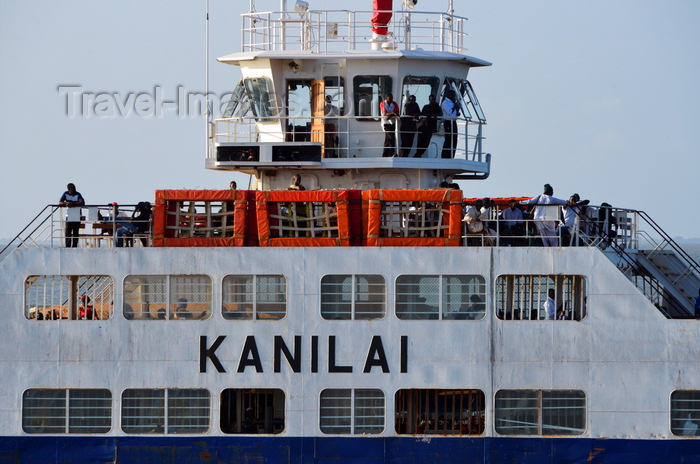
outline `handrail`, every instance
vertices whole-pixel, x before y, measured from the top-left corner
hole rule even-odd
[[[330,51],[370,49],[373,45],[372,30],[372,17],[376,11],[324,10],[301,12],[278,11],[242,13],[241,38],[241,50],[245,52],[254,51],[265,51],[300,50],[318,53],[325,53]],[[467,51],[464,44],[467,35],[465,29],[467,18],[444,12],[413,11],[393,11],[393,19],[387,26],[386,43],[388,47],[395,47],[397,43],[403,45],[405,49],[415,49],[463,54]]]

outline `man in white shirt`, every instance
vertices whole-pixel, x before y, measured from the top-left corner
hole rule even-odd
[[[562,207],[562,223],[560,226],[560,233],[562,240],[562,245],[567,246],[571,244],[574,227],[576,224],[576,219],[579,215],[582,207],[589,204],[589,200],[580,201],[580,197],[576,192],[567,200],[567,204]]]
[[[555,289],[548,289],[548,297],[543,306],[546,316],[546,320],[555,320]]]
[[[444,158],[450,159],[454,158],[455,149],[457,144],[458,133],[456,120],[460,115],[455,90],[449,90],[441,106],[442,110],[442,115],[444,119],[445,137],[441,157]]]
[[[543,194],[520,202],[523,205],[535,205],[535,210],[533,217],[543,244],[543,246],[558,246],[558,241],[556,227],[558,220],[559,209],[556,205],[565,205],[567,201],[553,197],[553,189],[550,184],[545,184]]]

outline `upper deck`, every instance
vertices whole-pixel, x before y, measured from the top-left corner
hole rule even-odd
[[[485,61],[465,55],[466,19],[452,14],[412,11],[302,11],[251,12],[242,15],[242,51],[219,58],[220,62],[240,67],[243,77],[234,90],[221,117],[211,122],[209,128],[209,149],[205,165],[208,169],[241,171],[254,176],[252,187],[261,190],[286,188],[289,175],[302,171],[312,180],[315,188],[336,189],[403,188],[415,189],[436,188],[443,182],[461,178],[487,178],[490,168],[490,155],[483,150],[485,116],[471,84],[466,78],[470,68],[491,65]],[[381,102],[391,93],[399,109],[391,127],[382,118]],[[456,93],[453,102],[455,127],[447,124],[441,107],[451,90]],[[418,111],[405,106],[414,95]],[[435,97],[435,106],[428,110],[430,96]]]

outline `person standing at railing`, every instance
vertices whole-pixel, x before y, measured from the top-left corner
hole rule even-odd
[[[65,247],[78,247],[79,233],[81,221],[81,206],[84,206],[85,202],[81,194],[76,189],[74,183],[67,184],[67,191],[64,192],[59,201],[59,206],[67,207],[65,231]]]
[[[420,114],[420,107],[416,102],[416,98],[414,95],[410,95],[407,102],[404,106],[403,115],[400,119],[400,129],[401,139],[400,157],[407,157],[412,149],[415,137],[417,126],[417,121]]]
[[[557,205],[565,205],[567,201],[553,197],[553,187],[549,184],[545,184],[543,194],[520,202],[521,205],[535,205],[535,210],[533,216],[534,221],[543,244],[543,246],[558,246],[558,241],[556,227],[558,220],[558,210]]]
[[[458,133],[456,120],[460,115],[456,94],[455,90],[449,90],[441,106],[442,110],[442,115],[444,119],[444,124],[445,132],[443,148],[441,156],[443,158],[452,159],[454,156],[458,138]]]
[[[559,227],[560,236],[563,246],[572,246],[572,238],[577,234],[573,234],[577,217],[581,214],[582,208],[589,204],[590,200],[580,200],[580,196],[576,193],[574,193],[567,202],[567,204],[562,207],[562,222]]]
[[[440,106],[436,101],[434,95],[429,95],[429,103],[423,106],[421,114],[424,118],[419,123],[417,128],[419,132],[415,157],[417,158],[422,157],[430,143],[433,134],[437,132],[437,125],[438,119],[442,114],[442,110]]]
[[[385,134],[384,147],[382,155],[384,157],[391,157],[396,155],[396,119],[399,111],[398,106],[393,100],[393,94],[389,92],[385,95],[385,99],[380,104],[381,119],[382,123],[382,128]]]

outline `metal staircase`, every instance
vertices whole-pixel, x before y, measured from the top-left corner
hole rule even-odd
[[[694,303],[700,284],[700,268],[695,260],[643,211],[620,209],[611,209],[610,220],[616,230],[616,236],[612,237],[600,232],[610,230],[610,225],[605,221],[597,221],[581,217],[579,236],[585,245],[599,247],[637,287],[667,318],[676,319],[695,318]]]

